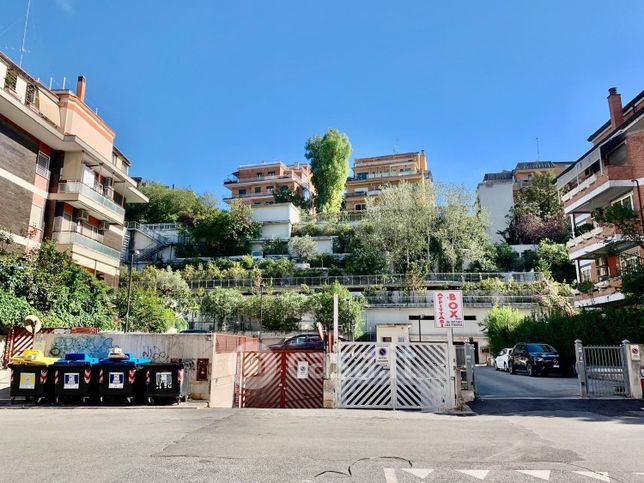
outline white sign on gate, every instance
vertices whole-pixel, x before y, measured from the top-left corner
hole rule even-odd
[[[297,372],[297,379],[308,379],[309,375],[309,366],[308,361],[298,361]]]
[[[377,345],[375,349],[376,350],[375,355],[375,360],[376,364],[380,365],[388,369],[390,362],[390,353],[388,345]]]
[[[450,291],[434,291],[434,302],[435,328],[459,328],[464,327],[464,319],[463,310],[462,291],[458,290]]]

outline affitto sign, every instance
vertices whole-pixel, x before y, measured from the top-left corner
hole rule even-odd
[[[453,328],[464,327],[463,303],[462,298],[462,291],[458,290],[450,291],[434,291],[434,319],[436,328]]]

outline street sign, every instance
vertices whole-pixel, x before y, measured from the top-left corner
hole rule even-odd
[[[308,361],[298,361],[297,372],[297,379],[308,379],[309,375],[309,366]]]
[[[436,328],[447,328],[464,327],[463,303],[462,298],[462,291],[458,290],[444,291],[434,291],[434,319]]]
[[[634,361],[639,361],[641,358],[639,347],[638,345],[635,345],[631,346],[631,360]]]
[[[376,364],[380,365],[387,368],[389,367],[390,356],[389,347],[388,345],[377,345],[376,348],[375,360]]]

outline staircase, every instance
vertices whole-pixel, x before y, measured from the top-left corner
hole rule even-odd
[[[146,225],[135,222],[126,222],[126,232],[124,236],[123,242],[122,261],[129,262],[129,246],[131,237],[131,233],[135,230],[139,231],[152,240],[152,244],[144,249],[134,256],[134,263],[145,262],[149,261],[157,254],[164,249],[168,247],[176,244],[176,241],[157,232]],[[173,225],[175,229],[177,225]],[[170,226],[173,224],[166,224]]]

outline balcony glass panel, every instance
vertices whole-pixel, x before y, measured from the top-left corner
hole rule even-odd
[[[81,194],[89,198],[121,216],[124,216],[125,210],[111,200],[95,190],[95,189],[79,181],[68,181],[59,184],[59,193],[76,193]]]

